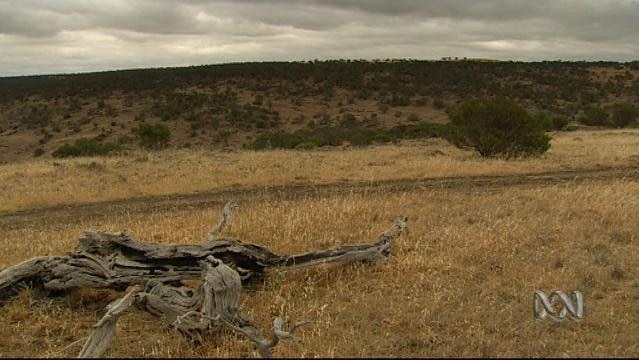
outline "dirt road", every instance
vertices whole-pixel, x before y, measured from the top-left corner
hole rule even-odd
[[[219,206],[232,199],[241,202],[253,199],[293,199],[301,197],[320,197],[343,193],[352,193],[397,192],[424,189],[436,189],[441,188],[471,191],[478,188],[482,190],[494,190],[505,187],[516,186],[544,186],[570,182],[597,181],[608,181],[618,179],[639,180],[639,167],[582,169],[523,175],[487,176],[474,176],[395,180],[374,182],[343,182],[317,185],[311,184],[292,184],[280,186],[240,188],[235,188],[203,193],[180,194],[134,198],[85,204],[57,206],[45,208],[36,208],[11,212],[0,213],[0,227],[7,229],[20,227],[30,223],[37,223],[44,220],[51,222],[71,221],[78,218],[97,217],[126,212],[132,213],[149,212],[170,209],[183,209]]]

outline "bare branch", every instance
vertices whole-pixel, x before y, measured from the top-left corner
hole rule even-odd
[[[232,216],[239,208],[236,202],[230,200],[225,206],[222,213],[219,221],[217,225],[209,231],[208,237],[208,241],[215,241],[228,222]]]
[[[136,286],[122,298],[114,301],[106,306],[107,312],[103,317],[94,327],[95,329],[84,345],[77,358],[98,358],[102,356],[108,347],[115,335],[116,327],[118,319],[122,315],[135,303],[137,299],[135,295],[143,289],[138,286]]]

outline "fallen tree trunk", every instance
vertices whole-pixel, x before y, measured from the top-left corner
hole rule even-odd
[[[171,325],[186,334],[215,332],[225,327],[244,335],[256,344],[262,356],[270,356],[270,350],[282,339],[300,340],[291,333],[301,324],[295,325],[289,333],[283,330],[284,322],[278,318],[274,321],[272,338],[268,339],[238,312],[239,298],[242,282],[261,276],[266,268],[290,270],[326,263],[377,260],[384,260],[390,253],[392,240],[407,231],[407,217],[399,216],[390,230],[383,233],[371,244],[346,245],[333,249],[315,251],[291,256],[277,255],[264,246],[248,243],[235,239],[217,238],[238,206],[230,202],[225,208],[218,225],[211,230],[205,243],[189,245],[169,245],[145,243],[134,240],[127,232],[115,233],[89,231],[79,241],[74,251],[62,256],[37,257],[0,271],[0,300],[5,299],[18,291],[25,282],[34,287],[58,291],[79,288],[108,288],[123,290],[133,286],[133,290],[107,307],[107,311],[80,353],[80,357],[98,357],[103,354],[114,335],[117,319],[135,303],[156,315],[161,316]],[[196,289],[183,286],[181,280],[202,279],[202,285]]]
[[[89,231],[82,237],[74,251],[62,256],[48,256],[34,258],[8,268],[0,272],[0,298],[6,298],[20,289],[20,283],[28,283],[33,286],[51,290],[65,290],[77,288],[108,288],[123,290],[133,285],[145,285],[151,281],[159,283],[166,283],[189,279],[198,279],[201,275],[201,270],[198,262],[210,256],[217,258],[236,269],[245,281],[262,274],[267,267],[289,270],[316,265],[321,263],[378,260],[386,258],[390,252],[392,239],[407,230],[407,217],[400,216],[390,230],[383,233],[373,244],[345,245],[335,249],[315,251],[291,256],[284,256],[276,254],[264,246],[248,243],[235,239],[216,238],[209,233],[209,241],[201,244],[183,245],[170,245],[146,243],[135,240],[126,232],[112,233]],[[225,208],[222,227],[228,219],[228,209],[238,207],[231,201]]]

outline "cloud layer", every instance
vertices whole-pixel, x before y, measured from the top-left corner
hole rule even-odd
[[[473,57],[521,60],[602,60],[629,61],[639,59],[639,0],[541,0],[529,1],[507,0],[478,1],[455,0],[220,0],[111,0],[107,1],[69,0],[0,0],[0,76],[51,73],[78,72],[141,67],[175,66],[242,61],[298,60],[345,58],[406,58],[437,59],[443,56]]]

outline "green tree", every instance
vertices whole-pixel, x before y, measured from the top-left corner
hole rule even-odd
[[[544,153],[550,146],[550,137],[545,134],[544,125],[532,117],[521,105],[510,99],[501,97],[472,100],[449,112],[453,130],[449,137],[453,143],[459,146],[466,146],[474,148],[483,156],[505,155],[506,157],[536,155]]]
[[[161,149],[166,147],[169,143],[171,137],[171,133],[169,128],[161,124],[152,125],[150,124],[144,123],[139,126],[133,130],[134,133],[137,137],[141,146],[147,149]]]

